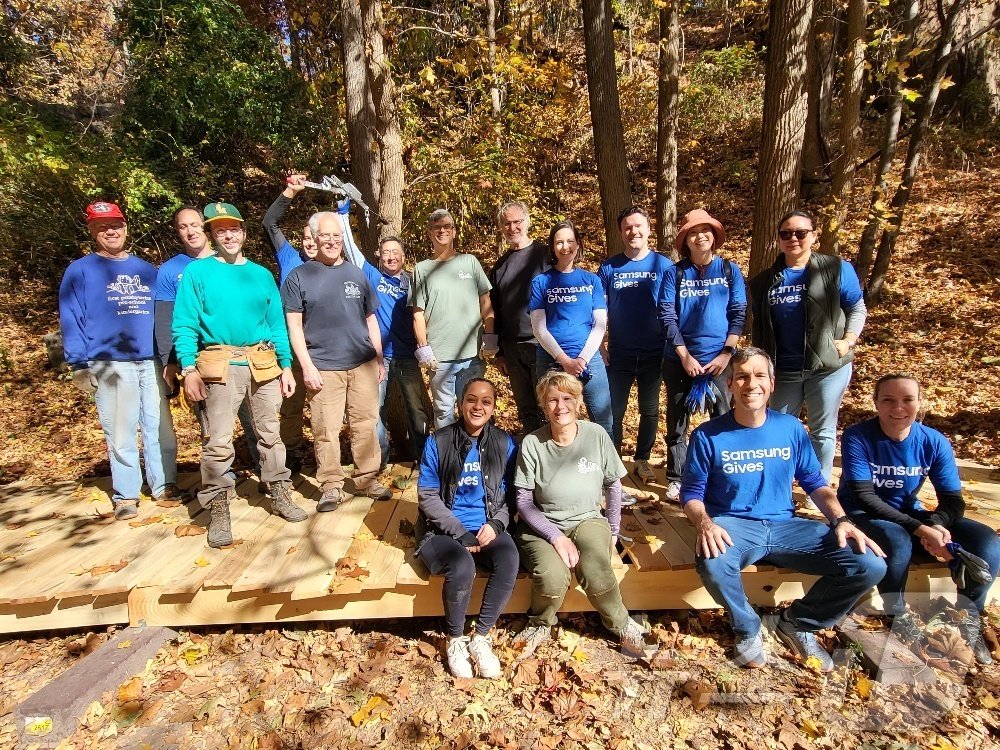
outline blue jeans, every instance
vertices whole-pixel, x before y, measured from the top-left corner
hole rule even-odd
[[[137,431],[141,431],[146,481],[153,497],[161,495],[165,485],[176,482],[176,465],[177,445],[166,396],[166,388],[156,359],[134,361],[90,361],[89,366],[97,381],[95,400],[100,421],[106,440],[112,477],[114,500],[139,498],[143,480],[139,456]]]
[[[713,521],[728,532],[735,545],[717,558],[697,558],[696,568],[709,593],[729,614],[733,630],[740,638],[752,636],[760,630],[761,620],[747,599],[740,574],[745,567],[762,562],[821,577],[804,596],[789,607],[788,616],[798,630],[811,631],[832,627],[846,615],[861,596],[881,580],[886,570],[885,561],[869,550],[866,554],[856,553],[851,545],[840,549],[835,533],[825,524],[802,518],[774,521],[761,521],[730,517],[716,517]]]
[[[606,367],[600,354],[596,353],[588,363],[588,369],[591,375],[590,379],[583,384],[583,399],[586,406],[590,420],[602,426],[613,439],[612,413],[610,392]],[[549,354],[539,347],[537,354],[536,371],[540,377],[547,371],[551,369],[561,370],[562,369]]]
[[[665,356],[662,361],[663,377],[667,387],[666,443],[667,453],[666,478],[671,482],[680,482],[684,471],[688,441],[688,430],[690,423],[690,416],[685,402],[695,380],[684,370],[679,360]],[[722,374],[712,379],[723,395],[722,401],[716,403],[711,412],[712,418],[727,413],[730,409],[731,395],[728,388],[726,375]]]
[[[923,548],[918,539],[903,527],[889,520],[872,518],[864,512],[852,513],[852,521],[879,545],[887,555],[887,573],[878,585],[886,611],[896,614],[906,610],[904,597],[909,566],[914,559],[920,562],[929,562],[933,559]],[[951,526],[952,539],[969,552],[985,560],[995,580],[1000,570],[1000,538],[989,526],[963,517]],[[967,586],[957,592],[972,602],[980,612],[984,611],[991,584],[976,583],[967,577]]]
[[[770,400],[770,407],[778,411],[798,416],[804,403],[807,409],[807,421],[811,442],[820,462],[824,478],[830,482],[836,445],[836,433],[839,409],[853,373],[853,363],[848,363],[836,369],[825,369],[809,372],[793,371],[777,371],[774,390]]]
[[[659,400],[662,382],[662,358],[659,352],[646,356],[622,356],[612,354],[607,369],[613,420],[613,439],[616,449],[621,453],[623,423],[633,383],[637,386],[639,421],[634,458],[638,460],[648,460],[656,438],[659,416]]]
[[[391,382],[398,381],[407,411],[410,441],[412,450],[417,459],[422,456],[424,444],[428,433],[429,419],[423,404],[424,381],[417,360],[411,357],[396,357],[384,360],[388,376],[379,384],[379,416],[376,426],[376,430],[381,453],[381,467],[386,466],[389,454],[389,437],[384,425],[386,396]]]
[[[475,378],[482,378],[485,374],[485,363],[478,356],[473,358],[453,361],[440,362],[430,379],[430,389],[435,419],[435,427],[439,429],[457,421],[456,402],[466,382]]]

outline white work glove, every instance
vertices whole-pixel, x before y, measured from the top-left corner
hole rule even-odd
[[[73,384],[82,392],[88,395],[94,394],[97,389],[97,380],[93,373],[87,368],[84,368],[73,371],[72,378]]]
[[[491,361],[499,353],[499,338],[497,334],[489,334],[483,333],[482,342],[480,353],[480,357],[487,362]]]
[[[419,364],[423,369],[432,370],[437,370],[438,364],[433,351],[430,345],[416,347],[415,354]]]

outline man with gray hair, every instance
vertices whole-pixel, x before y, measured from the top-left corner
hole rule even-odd
[[[431,371],[430,390],[435,413],[436,428],[440,428],[456,421],[455,407],[456,397],[467,381],[485,375],[485,359],[493,358],[499,349],[494,329],[494,316],[490,295],[491,285],[479,261],[473,255],[457,252],[455,247],[456,225],[451,213],[444,208],[433,211],[429,218],[428,236],[432,244],[432,257],[417,264],[414,270],[408,303],[413,310],[414,328],[417,345],[415,354],[421,366]]]
[[[490,271],[489,278],[493,286],[491,298],[495,315],[495,331],[499,340],[499,351],[496,361],[497,368],[509,378],[523,434],[529,434],[542,425],[542,418],[535,396],[537,343],[533,335],[528,308],[532,278],[548,270],[548,248],[544,242],[533,241],[529,234],[531,224],[527,207],[522,201],[510,201],[501,206],[497,214],[497,222],[508,248]]]
[[[385,377],[380,329],[375,314],[379,306],[377,295],[360,268],[345,260],[343,248],[345,230],[339,215],[333,212],[319,212],[309,219],[309,228],[317,243],[316,257],[291,271],[282,286],[281,293],[292,349],[301,365],[305,386],[309,390],[317,469],[316,478],[323,492],[317,507],[320,512],[335,510],[345,499],[343,489],[345,477],[341,463],[340,434],[346,409],[355,468],[353,477],[356,494],[384,501],[391,497],[391,492],[377,481],[380,464],[380,451],[376,433],[379,399],[379,384]]]

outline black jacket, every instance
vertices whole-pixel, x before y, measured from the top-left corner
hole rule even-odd
[[[495,316],[494,329],[501,341],[501,355],[504,340],[529,340],[533,338],[528,309],[533,278],[549,269],[549,247],[538,240],[528,247],[518,250],[509,250],[502,255],[488,275],[493,287],[490,294]],[[512,263],[511,257],[517,257],[520,262]]]
[[[417,551],[426,539],[436,534],[446,534],[474,546],[475,535],[465,529],[452,512],[459,479],[473,439],[463,428],[460,421],[435,431],[430,438],[435,441],[438,455],[439,488],[418,488],[419,510],[416,527]],[[509,483],[504,492],[500,491],[508,466],[507,461],[509,434],[488,422],[478,438],[481,468],[486,498],[487,521],[499,534],[510,525],[514,503],[513,485]]]
[[[844,337],[847,317],[841,305],[840,288],[841,258],[814,252],[809,259],[806,295],[805,322],[804,371],[839,368],[854,359],[854,352],[850,349],[842,358],[837,352],[834,341]],[[776,355],[776,338],[768,300],[770,291],[780,285],[786,264],[783,255],[779,255],[772,267],[752,278],[749,286],[753,313],[752,340],[754,345],[763,349],[774,359]]]

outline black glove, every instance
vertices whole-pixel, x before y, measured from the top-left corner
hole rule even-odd
[[[984,584],[990,583],[993,579],[986,561],[964,549],[961,545],[955,542],[950,542],[945,545],[954,558],[948,563],[953,581],[960,590],[965,588],[967,578],[974,582]]]

